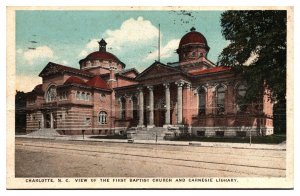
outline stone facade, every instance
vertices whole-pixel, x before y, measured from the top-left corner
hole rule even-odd
[[[257,135],[268,135],[273,134],[273,105],[268,98],[268,90],[264,89],[260,101],[247,106],[239,104],[239,99],[245,95],[247,87],[242,78],[233,74],[230,67],[217,66],[207,59],[207,54],[209,50],[206,39],[202,34],[191,28],[191,31],[182,37],[177,52],[179,56],[179,62],[164,64],[157,61],[140,73],[135,69],[125,69],[126,65],[114,55],[106,51],[106,42],[102,39],[99,43],[99,50],[90,54],[85,58],[79,61],[80,69],[73,68],[49,62],[47,66],[43,69],[39,76],[43,78],[43,83],[35,87],[31,92],[27,93],[27,132],[43,129],[53,129],[62,134],[87,134],[100,135],[121,134],[132,128],[145,128],[162,127],[169,129],[176,127],[180,130],[198,136],[218,136],[223,137]]]

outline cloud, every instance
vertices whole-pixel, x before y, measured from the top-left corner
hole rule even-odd
[[[173,56],[173,55],[175,51],[178,47],[180,40],[181,39],[172,39],[174,40],[170,40],[166,45],[161,48],[160,54],[160,58],[163,59],[168,58],[172,56]],[[157,58],[158,54],[158,50],[155,50],[155,51],[149,54],[148,55],[144,60],[153,60]]]
[[[120,46],[126,43],[135,43],[146,42],[150,40],[154,39],[158,37],[158,29],[148,20],[144,20],[144,18],[140,16],[136,20],[133,18],[131,18],[123,22],[120,28],[121,29],[113,30],[107,30],[104,34],[108,35],[107,42],[109,44],[112,46]]]
[[[158,38],[158,30],[149,20],[145,20],[143,17],[139,16],[137,19],[131,18],[127,20],[122,23],[119,29],[111,30],[110,29],[106,30],[104,34],[104,38],[107,43],[107,48],[111,48],[115,51],[119,51],[126,47],[128,49],[130,44],[141,45],[147,43]],[[98,49],[98,44],[99,38],[91,39],[86,45],[84,49],[79,53],[78,57],[84,57],[89,54],[89,53]]]
[[[16,75],[16,90],[21,91],[28,92],[32,91],[35,86],[42,83],[42,78],[41,78],[36,75],[32,76],[33,75]]]
[[[33,49],[29,49],[25,51],[21,50],[23,49],[17,50],[17,53],[22,54],[23,54],[24,59],[30,64],[33,64],[35,60],[46,59],[53,58],[54,54],[53,50],[47,46],[40,46]]]

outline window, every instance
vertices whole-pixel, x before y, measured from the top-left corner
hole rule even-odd
[[[104,101],[106,97],[105,93],[101,93],[100,96],[100,100],[103,101]]]
[[[126,117],[126,100],[123,96],[120,100],[120,117],[121,119],[125,119]]]
[[[82,92],[77,91],[76,96],[76,100],[79,100],[90,101],[91,97],[91,94],[90,93]]]
[[[90,101],[91,96],[90,93],[87,93],[86,96],[86,100],[89,101]]]
[[[107,112],[103,111],[102,110],[99,114],[98,119],[99,124],[107,124]]]
[[[85,119],[85,124],[87,125],[91,125],[91,118],[87,117]]]
[[[223,86],[219,86],[217,89],[216,94],[216,111],[217,115],[221,115],[224,114],[225,110],[225,88]]]
[[[51,102],[56,100],[57,93],[56,92],[56,88],[54,85],[50,87],[49,88],[46,94],[46,102]]]
[[[236,92],[236,98],[237,106],[236,104],[237,108],[237,112],[245,112],[247,108],[247,106],[241,102],[244,100],[241,100],[245,97],[246,93],[246,89],[247,90],[245,85],[243,84],[241,84],[237,87]]]
[[[67,92],[65,91],[63,92],[61,92],[59,98],[61,100],[67,100]]]
[[[204,89],[202,88],[200,88],[198,92],[199,100],[198,115],[205,115],[206,99],[206,94]]]
[[[81,92],[77,91],[76,96],[76,100],[80,100],[80,93]]]
[[[84,100],[85,100],[85,93],[83,91],[81,94],[81,98],[79,99]]]

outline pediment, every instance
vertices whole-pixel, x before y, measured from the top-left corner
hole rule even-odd
[[[60,67],[55,64],[49,63],[48,63],[44,69],[43,69],[39,75],[40,76],[42,77],[56,74],[60,73],[61,71]]]
[[[44,77],[46,76],[62,74],[66,72],[76,75],[78,75],[87,77],[91,77],[94,76],[90,73],[86,71],[62,65],[50,62],[46,65],[46,66],[41,72],[39,75],[40,77]]]
[[[160,77],[170,75],[177,74],[181,74],[181,71],[173,67],[163,64],[159,62],[156,62],[153,64],[136,77],[137,80],[143,80],[147,79]]]

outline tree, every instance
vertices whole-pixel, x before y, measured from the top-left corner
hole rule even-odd
[[[26,105],[26,93],[25,93],[21,91],[16,91],[15,100],[15,131],[18,132],[24,132],[26,127],[26,113],[25,109]]]
[[[245,79],[247,83],[247,92],[243,102],[246,104],[257,101],[259,93],[264,85],[271,91],[269,98],[275,103],[274,118],[279,117],[285,126],[286,116],[286,72],[287,20],[287,12],[284,10],[252,10],[250,11],[226,11],[221,14],[221,21],[222,33],[226,40],[230,41],[229,45],[225,47],[219,57],[218,62],[219,65],[232,66],[234,71]]]
[[[275,11],[270,10],[264,11],[258,11],[225,11],[221,16],[222,33],[226,40],[230,40],[230,44],[225,48],[223,50],[219,57],[218,64],[233,66],[235,71],[243,76],[248,83],[247,101],[253,101],[257,97],[257,93],[262,84],[265,84],[270,89],[272,93],[270,98],[273,100],[285,100],[286,94],[286,38],[287,30],[286,26],[287,20],[287,12],[279,10]]]

